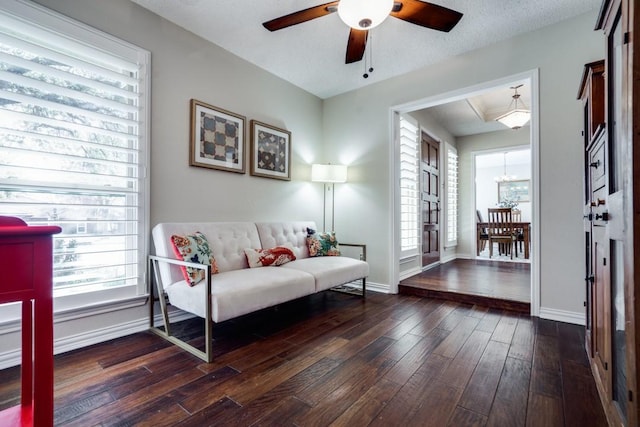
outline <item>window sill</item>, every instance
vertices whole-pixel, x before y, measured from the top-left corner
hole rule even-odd
[[[97,315],[146,305],[148,298],[148,294],[138,295],[127,292],[126,286],[124,289],[112,289],[110,294],[103,291],[54,297],[54,324],[88,317]],[[0,305],[0,335],[21,330],[21,307],[20,303],[12,303]]]

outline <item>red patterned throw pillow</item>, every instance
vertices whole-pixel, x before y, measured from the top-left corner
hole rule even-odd
[[[206,237],[200,232],[196,232],[192,235],[175,235],[171,236],[172,247],[176,256],[184,261],[197,263],[205,265],[211,265],[213,275],[219,272],[217,264],[209,246]],[[206,278],[206,271],[199,268],[180,266],[185,280],[191,287]]]
[[[244,249],[248,263],[251,268],[269,266],[279,266],[289,262],[294,261],[296,257],[293,251],[293,247],[289,242],[284,244],[270,249]]]

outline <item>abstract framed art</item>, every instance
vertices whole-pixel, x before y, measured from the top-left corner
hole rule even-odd
[[[498,184],[498,199],[499,203],[508,201],[525,202],[529,202],[530,200],[529,180],[510,180],[512,181],[500,182]]]
[[[282,180],[291,180],[291,132],[268,125],[255,120],[251,120],[251,175]]]
[[[246,118],[194,99],[190,101],[191,111],[190,151],[189,165],[240,173],[245,173],[245,126]]]

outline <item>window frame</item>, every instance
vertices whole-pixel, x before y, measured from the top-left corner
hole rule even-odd
[[[86,57],[101,58],[103,51],[107,53],[110,61],[117,61],[120,57],[124,64],[136,63],[139,70],[139,109],[137,124],[139,129],[138,146],[139,189],[137,193],[139,200],[137,231],[138,248],[136,252],[137,264],[140,278],[136,284],[104,289],[79,291],[82,287],[54,290],[54,312],[58,313],[93,307],[104,307],[111,304],[118,305],[130,300],[146,298],[148,294],[147,257],[149,250],[150,216],[150,178],[148,173],[150,158],[150,130],[151,82],[150,78],[151,52],[39,5],[21,0],[15,0],[6,5],[0,13],[0,24],[10,28],[28,26],[30,34],[37,38],[43,36],[72,41],[75,48],[72,52],[80,52]],[[19,307],[16,303],[0,306],[0,322],[4,323],[20,317]]]
[[[414,118],[408,115],[400,114],[398,121],[398,127],[399,131],[398,138],[399,148],[398,169],[400,173],[399,186],[399,190],[400,198],[399,202],[400,228],[400,261],[416,257],[420,254],[421,243],[420,222],[421,219],[420,206],[420,124]],[[403,249],[402,241],[404,237],[403,234],[406,230],[403,226],[406,222],[402,220],[403,211],[402,194],[403,190],[402,181],[402,155],[403,145],[402,138],[403,120],[415,128],[415,159],[416,163],[415,168],[415,198],[416,219],[413,231],[415,235],[416,244],[412,247]]]
[[[459,199],[458,201],[459,191],[459,158],[456,147],[445,141],[444,144],[444,153],[445,161],[443,162],[445,170],[445,186],[446,190],[444,194],[445,201],[444,205],[445,213],[443,217],[445,238],[445,248],[456,247],[458,243],[458,238],[459,232],[458,225]],[[450,175],[451,169],[449,153],[451,152],[454,154],[456,159],[455,180],[456,194],[456,198],[452,201],[450,197],[451,191]],[[453,216],[455,235],[455,239],[450,239],[450,226]],[[455,205],[451,213],[452,206],[451,208],[452,203]]]

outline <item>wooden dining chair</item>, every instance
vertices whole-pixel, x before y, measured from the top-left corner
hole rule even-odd
[[[481,251],[485,251],[484,250],[488,241],[488,233],[486,227],[479,228],[477,224],[477,255],[479,256]],[[484,223],[480,210],[476,210],[477,218],[477,223]]]
[[[488,229],[487,227],[489,242],[490,259],[493,255],[493,243],[499,243],[499,253],[509,253],[513,260],[513,246],[515,243],[515,236],[511,208],[489,208],[488,211]]]
[[[523,251],[524,234],[522,229],[514,226],[514,233],[516,237],[516,241],[520,243],[520,251]],[[522,222],[521,215],[521,210],[514,208],[512,210],[512,218],[514,223],[518,223]],[[518,256],[517,243],[515,246],[516,250],[515,255]]]

